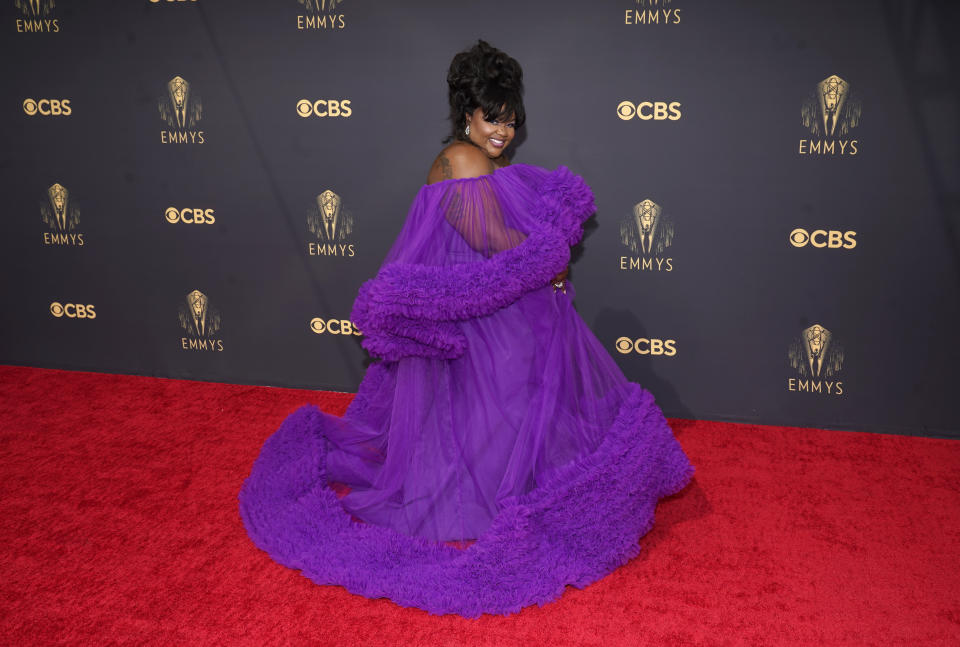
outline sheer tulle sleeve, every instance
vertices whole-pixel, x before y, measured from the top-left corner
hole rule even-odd
[[[508,226],[505,221],[504,210],[497,195],[492,177],[482,177],[470,182],[455,182],[445,185],[438,206],[446,220],[472,249],[487,257],[518,245],[526,238],[526,234],[515,228]]]
[[[571,246],[581,239],[583,222],[594,212],[593,194],[583,180],[562,166],[552,173],[525,165],[517,170],[513,166],[480,178],[453,180],[423,187],[414,202],[403,229],[377,276],[362,285],[350,316],[364,334],[363,345],[372,355],[391,360],[412,356],[453,359],[463,354],[466,341],[455,322],[486,315],[517,301],[524,293],[542,288],[569,263]]]

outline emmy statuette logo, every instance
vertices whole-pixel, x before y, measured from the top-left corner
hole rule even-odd
[[[341,7],[345,0],[296,0],[302,12],[297,18],[297,29],[319,31],[341,30],[345,28],[345,18]]]
[[[850,137],[851,131],[859,125],[861,119],[862,105],[848,82],[836,75],[831,75],[816,85],[813,92],[801,106],[801,123],[813,137],[799,140],[799,155],[856,155],[859,151],[858,147],[859,141]]]
[[[620,256],[619,270],[635,270],[672,272],[674,259],[666,254],[672,245],[674,237],[674,221],[660,206],[648,198],[634,205],[632,213],[620,222],[620,242],[633,253],[628,256]]]
[[[178,314],[180,326],[184,332],[180,339],[180,347],[184,350],[191,350],[219,352],[223,351],[223,341],[217,335],[221,328],[221,315],[219,310],[211,305],[210,300],[207,296],[198,290],[194,290],[185,296],[184,300],[180,305]]]
[[[19,10],[22,17],[16,18],[16,32],[21,33],[56,33],[60,31],[59,19],[52,15],[56,4],[55,0],[14,0],[14,7]]]
[[[634,0],[635,9],[625,9],[624,18],[624,25],[657,25],[680,24],[682,9],[675,6],[673,0]]]
[[[79,231],[80,207],[67,188],[56,182],[48,188],[44,197],[40,204],[41,221],[48,227],[48,231],[43,232],[43,245],[70,246],[80,247],[84,245],[84,234]]]
[[[788,391],[840,396],[844,393],[844,384],[837,377],[841,370],[845,359],[843,349],[831,331],[819,324],[815,324],[801,331],[801,335],[791,343],[788,352],[789,364],[800,376],[788,378]]]
[[[204,131],[196,129],[202,117],[202,103],[200,98],[194,91],[191,84],[181,76],[175,76],[166,84],[165,91],[158,99],[158,107],[160,116],[169,128],[161,131],[161,144],[204,144]]]
[[[349,242],[354,229],[354,217],[344,206],[341,197],[328,188],[315,197],[315,201],[307,213],[307,229],[312,238],[308,244],[308,255],[313,256],[327,256],[354,257],[356,249],[353,243]]]

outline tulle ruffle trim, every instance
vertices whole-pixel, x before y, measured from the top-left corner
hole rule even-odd
[[[631,393],[601,444],[594,452],[566,465],[529,493],[507,499],[485,533],[465,550],[400,533],[392,529],[353,521],[326,482],[324,429],[339,420],[308,404],[291,414],[266,443],[239,495],[241,517],[252,540],[278,562],[299,571],[318,584],[336,584],[369,598],[386,597],[403,606],[421,608],[433,614],[456,614],[473,618],[483,613],[507,615],[532,604],[543,605],[559,597],[567,584],[581,588],[602,577],[640,553],[638,539],[652,527],[657,500],[681,490],[690,480],[694,471],[650,394],[637,385],[630,385]]]
[[[361,285],[350,318],[364,334],[362,345],[372,355],[389,361],[414,356],[452,360],[464,354],[467,341],[455,322],[490,314],[513,303],[526,293],[542,287],[568,264],[570,257],[569,247],[581,239],[583,222],[595,212],[592,190],[580,177],[562,166],[547,176],[536,189],[538,225],[521,244],[496,254],[488,260],[445,266],[394,263],[384,266],[376,277]]]

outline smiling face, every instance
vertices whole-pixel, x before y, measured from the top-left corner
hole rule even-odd
[[[513,114],[504,120],[495,119],[491,121],[485,120],[482,108],[478,108],[472,112],[466,115],[466,122],[470,129],[469,140],[484,151],[489,158],[496,158],[500,156],[514,138],[516,129]]]

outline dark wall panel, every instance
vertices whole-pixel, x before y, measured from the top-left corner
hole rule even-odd
[[[628,376],[652,390],[669,416],[959,437],[960,419],[954,402],[960,353],[956,332],[960,308],[960,67],[954,35],[960,24],[952,3],[639,0],[456,3],[340,0],[76,2],[7,0],[0,5],[3,82],[3,211],[0,256],[4,301],[0,361],[14,364],[354,391],[368,359],[348,318],[356,291],[378,269],[447,131],[445,73],[452,55],[482,36],[524,65],[529,115],[512,159],[548,167],[568,165],[594,188],[598,209],[571,270],[581,314]],[[317,226],[320,204],[339,208],[339,232]]]

